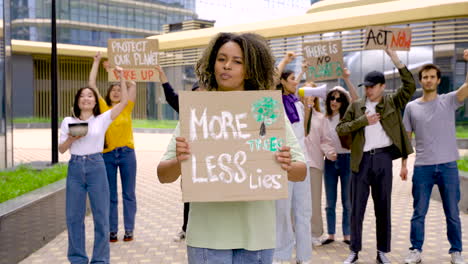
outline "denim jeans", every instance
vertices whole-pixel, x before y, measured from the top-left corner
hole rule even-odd
[[[72,264],[88,263],[88,257],[85,248],[85,226],[84,222],[86,210],[86,196],[88,193],[94,222],[94,245],[91,263],[109,263],[109,239],[108,241],[109,217],[109,191],[104,162],[101,153],[81,156],[72,155],[69,163],[66,186],[66,218],[68,233],[68,259]]]
[[[456,161],[434,165],[415,166],[414,169],[412,193],[414,198],[413,207],[414,211],[411,221],[411,229],[410,238],[413,249],[422,250],[424,240],[425,222],[425,217],[428,210],[431,193],[434,185],[438,186],[441,197],[446,220],[447,230],[447,236],[451,246],[449,253],[462,251],[462,238],[458,204],[460,200],[460,183],[457,165]]]
[[[288,182],[289,199],[276,200],[276,248],[274,254],[274,259],[279,260],[286,261],[291,259],[294,246],[296,246],[296,259],[299,261],[307,261],[311,259],[312,253],[311,228],[312,209],[310,180],[309,171],[309,166],[305,180],[301,182]],[[291,211],[294,218],[294,224],[292,224],[291,217]]]
[[[117,178],[117,170],[119,167],[121,181],[123,205],[123,209],[124,229],[127,231],[134,231],[135,217],[137,208],[135,191],[136,185],[136,158],[134,149],[126,147],[119,147],[110,152],[104,153],[104,157],[109,185],[110,193],[110,209],[109,213],[110,232],[118,232],[118,201]]]
[[[273,260],[273,255],[274,249],[268,249],[253,251],[242,249],[236,249],[220,250],[216,249],[200,248],[187,246],[187,250],[188,262],[190,264],[271,264]]]
[[[337,194],[338,180],[340,177],[341,191],[341,200],[343,209],[342,222],[342,231],[344,236],[350,235],[350,213],[351,209],[350,194],[350,180],[351,176],[350,163],[350,154],[347,153],[343,154],[338,154],[337,161],[331,161],[325,158],[324,177],[326,196],[326,206],[327,228],[328,234],[334,235],[336,232],[336,210]]]

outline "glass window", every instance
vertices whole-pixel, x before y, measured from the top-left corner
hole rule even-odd
[[[76,0],[71,0],[70,5],[70,14],[71,20],[75,21],[79,21],[79,20],[80,12],[79,14],[80,8],[80,3]]]
[[[141,9],[135,9],[135,15],[136,27],[139,28],[143,28],[144,20],[144,11]]]
[[[135,28],[136,24],[135,26],[135,10],[134,8],[130,8],[128,9],[127,10],[127,27],[131,28]]]
[[[119,25],[121,27],[127,27],[127,13],[124,7],[118,7],[117,12],[118,21],[117,25]]]
[[[107,25],[107,5],[105,4],[99,4],[99,10],[98,8],[99,16],[98,23],[103,25]]]
[[[113,6],[109,6],[108,9],[108,25],[112,25],[113,26],[117,25],[117,7]]]
[[[98,23],[98,4],[95,2],[91,2],[89,3],[88,4],[88,22],[91,23]]]
[[[56,16],[60,19],[66,19],[66,20],[70,19],[70,9],[69,2],[68,0],[65,0],[57,2],[58,8],[58,16]]]

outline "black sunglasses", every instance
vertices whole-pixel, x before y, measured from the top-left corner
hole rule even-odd
[[[331,96],[330,99],[330,101],[334,101],[334,100],[339,103],[342,103],[343,101],[341,97],[339,97]]]

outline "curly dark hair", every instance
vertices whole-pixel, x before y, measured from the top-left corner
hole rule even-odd
[[[219,50],[224,44],[232,41],[240,46],[243,54],[243,62],[245,73],[244,90],[268,90],[273,89],[273,80],[275,72],[274,64],[275,60],[266,40],[258,34],[250,33],[235,34],[233,33],[218,33],[211,41],[196,65],[195,70],[200,83],[208,90],[218,90],[218,85],[215,78],[214,69],[217,55]]]
[[[81,87],[77,92],[74,99],[73,112],[75,118],[79,118],[81,114],[81,110],[79,107],[79,99],[83,90],[87,89],[91,90],[94,96],[96,104],[95,105],[93,109],[93,115],[96,116],[100,115],[101,113],[98,101],[98,95],[95,90],[89,87]]]
[[[335,89],[334,89],[329,92],[328,93],[326,99],[326,114],[329,118],[330,117],[333,115],[333,112],[330,105],[331,101],[331,96],[336,92],[337,92],[340,94],[340,98],[344,101],[341,102],[341,106],[339,110],[340,118],[340,119],[343,118],[344,115],[350,103],[350,102],[347,95],[343,92],[339,90]]]

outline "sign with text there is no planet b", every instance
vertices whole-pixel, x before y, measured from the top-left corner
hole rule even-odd
[[[158,62],[158,39],[108,39],[108,57],[109,61],[108,76],[109,81],[118,81],[118,76],[114,70],[117,65],[124,69],[123,75],[126,80],[132,80],[138,82],[154,82],[159,81],[158,71],[154,67]]]
[[[411,45],[412,35],[411,28],[407,27],[403,28],[395,28],[379,26],[371,27],[366,27],[366,31],[364,47],[365,50],[374,49],[383,49],[390,48],[394,50],[402,50],[406,51],[410,50]]]
[[[271,91],[193,92],[188,91],[180,93],[180,122],[181,136],[187,139],[191,153],[189,159],[182,162],[182,192],[184,202],[246,201],[286,199],[288,195],[288,185],[287,174],[276,160],[275,154],[285,143],[285,118],[280,91]]]
[[[303,46],[303,55],[308,65],[308,70],[306,73],[306,79],[309,81],[320,81],[340,78],[343,74],[343,61],[342,44],[341,40],[335,40],[331,41],[323,41],[304,43]]]

